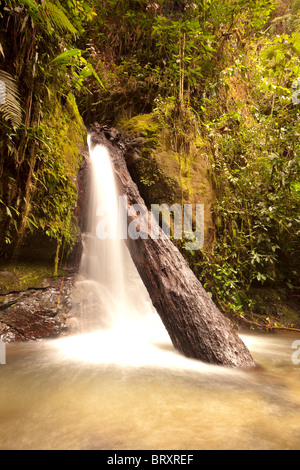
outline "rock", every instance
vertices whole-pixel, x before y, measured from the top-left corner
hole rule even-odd
[[[27,289],[27,290],[0,296],[0,337],[4,342],[23,341],[61,336],[68,333],[69,325],[69,317],[71,317],[70,297],[74,284],[75,275],[69,276],[63,278],[51,279],[47,279],[47,287],[38,289]]]

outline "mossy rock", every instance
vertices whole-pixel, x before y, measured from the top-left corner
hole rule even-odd
[[[53,267],[49,266],[22,264],[15,265],[15,266],[2,264],[0,267],[0,294],[4,295],[10,292],[18,292],[25,291],[29,289],[40,289],[48,286],[53,273]]]
[[[25,194],[20,193],[18,199],[6,190],[3,199],[7,207],[0,204],[0,221],[1,250],[6,259],[14,258],[19,261],[31,261],[40,260],[48,265],[55,262],[57,246],[61,246],[61,251],[65,255],[77,240],[79,233],[75,218],[73,216],[78,198],[77,184],[76,183],[82,155],[85,149],[87,132],[82,119],[79,114],[74,97],[70,93],[66,100],[62,100],[54,94],[44,111],[39,128],[39,140],[36,149],[36,157],[32,179],[28,181],[31,187],[30,198],[26,198],[26,206],[20,208],[19,204]],[[8,179],[12,170],[11,165],[4,169],[3,179]],[[23,171],[26,179],[28,170],[25,162]],[[21,234],[19,229],[22,224],[26,227]],[[19,220],[15,215],[20,212]],[[12,223],[10,214],[15,218]]]
[[[116,127],[120,128],[120,129],[125,131],[127,134],[131,134],[142,135],[149,138],[153,137],[153,135],[158,135],[160,131],[160,126],[158,122],[152,114],[143,114],[134,117],[129,120],[123,119],[118,123]]]
[[[144,136],[142,147],[139,152],[140,158],[130,170],[133,178],[139,188],[140,192],[149,208],[152,204],[160,204],[165,203],[171,205],[175,203],[184,204],[203,204],[205,213],[205,249],[209,250],[214,244],[215,238],[215,226],[212,211],[216,198],[212,175],[211,166],[209,158],[209,144],[202,139],[198,134],[191,131],[189,150],[180,152],[176,151],[172,145],[172,131],[167,125],[163,126],[158,120],[155,113],[136,116],[128,120],[124,119],[117,126],[128,136]]]

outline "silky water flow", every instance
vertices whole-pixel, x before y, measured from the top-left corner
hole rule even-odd
[[[77,323],[81,335],[68,341],[72,352],[72,343],[82,358],[88,358],[92,361],[125,363],[129,365],[139,365],[155,356],[153,343],[166,340],[170,341],[167,333],[153,306],[150,298],[132,260],[124,240],[119,237],[124,228],[119,226],[125,223],[119,215],[124,211],[119,207],[120,201],[110,156],[106,147],[99,145],[92,147],[88,138],[90,151],[91,169],[91,194],[88,212],[87,232],[82,235],[83,241],[83,251],[78,281],[73,296],[73,304],[77,306]]]
[[[133,265],[130,266],[130,257],[124,242],[119,236],[119,199],[110,156],[106,148],[102,146],[90,147],[91,171],[91,194],[88,218],[88,231],[83,236],[83,252],[80,269],[80,275],[82,279],[78,284],[86,293],[85,302],[82,306],[81,329],[89,331],[94,331],[98,329],[114,329],[129,323],[133,320],[135,309],[133,303],[135,296],[142,296],[145,301],[145,292],[131,292],[134,288],[132,276],[134,272]]]
[[[165,450],[230,449],[239,450],[262,449],[273,450],[300,449],[300,342],[298,333],[262,334],[248,332],[241,337],[261,367],[249,372],[206,364],[185,358],[175,350],[139,276],[123,242],[112,236],[112,240],[100,240],[96,231],[105,211],[113,235],[117,229],[118,198],[109,154],[104,147],[95,147],[91,152],[93,171],[92,193],[88,231],[83,237],[84,248],[78,281],[73,294],[74,315],[77,320],[78,333],[72,336],[53,340],[8,344],[6,350],[6,365],[0,365],[0,449],[10,450],[94,450]]]

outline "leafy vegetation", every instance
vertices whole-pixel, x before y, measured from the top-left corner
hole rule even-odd
[[[290,296],[296,296],[298,287],[299,223],[299,2],[255,1],[228,0],[217,4],[207,1],[183,2],[104,2],[95,23],[91,24],[89,35],[93,39],[93,27],[98,32],[91,44],[91,56],[107,80],[106,90],[93,90],[94,101],[89,98],[87,107],[84,97],[80,104],[83,113],[87,119],[98,119],[123,124],[127,121],[126,129],[130,129],[132,116],[148,112],[163,130],[164,142],[148,138],[139,167],[139,179],[146,195],[154,196],[163,186],[163,169],[169,165],[171,153],[179,161],[182,192],[178,201],[178,191],[174,191],[174,202],[190,201],[191,194],[186,183],[197,160],[194,146],[208,149],[216,200],[213,209],[215,235],[202,253],[187,253],[184,249],[184,240],[180,246],[195,272],[222,308],[236,317],[243,317],[252,310],[251,287],[262,286],[283,290]],[[169,157],[157,167],[157,157],[167,141]],[[153,178],[147,169],[154,168]],[[154,202],[160,202],[159,194]]]
[[[209,238],[202,252],[186,253],[183,240],[179,246],[197,275],[221,307],[237,319],[254,309],[250,290],[257,285],[282,290],[290,296],[298,296],[299,222],[299,187],[300,24],[299,19],[300,4],[298,0],[225,0],[219,3],[208,0],[102,0],[70,0],[63,2],[56,0],[6,0],[0,2],[1,29],[0,38],[0,153],[0,212],[2,231],[0,250],[4,254],[12,244],[16,252],[27,233],[41,231],[57,242],[56,265],[63,246],[72,244],[76,232],[71,215],[76,199],[74,180],[78,166],[77,142],[83,139],[84,129],[80,127],[80,115],[87,124],[96,121],[123,126],[144,136],[145,140],[136,174],[153,204],[159,201],[167,187],[169,201],[184,203],[207,191],[206,197],[211,199],[212,209]],[[190,185],[197,170],[202,179],[197,188]],[[76,143],[67,130],[76,121]],[[164,169],[173,165],[170,179]],[[214,193],[208,188],[208,174]],[[151,133],[144,128],[150,121]]]
[[[82,24],[78,17],[81,10],[86,21],[92,18],[92,10],[81,1],[69,2],[64,7],[59,1],[11,0],[0,3],[1,30],[0,39],[0,83],[3,96],[0,107],[1,156],[0,171],[1,178],[0,195],[0,217],[2,224],[1,230],[0,253],[16,257],[28,235],[40,232],[57,242],[55,273],[57,273],[60,247],[64,245],[72,245],[75,239],[74,228],[71,215],[74,210],[77,192],[75,180],[78,169],[78,145],[84,142],[85,130],[72,94],[81,88],[85,77],[93,74],[100,81],[99,77],[84,57],[80,50],[75,49],[76,54],[70,51],[82,30]],[[76,164],[73,163],[76,152]],[[54,114],[56,121],[51,121]],[[69,125],[66,130],[66,119]],[[68,57],[66,62],[66,48]]]
[[[295,32],[291,21],[287,26],[280,25],[282,34],[274,36],[265,32],[256,35],[240,54],[231,56],[231,65],[225,68],[220,75],[218,96],[223,95],[227,108],[226,112],[205,123],[211,143],[215,182],[218,195],[218,203],[216,207],[217,227],[217,243],[211,253],[206,253],[202,279],[220,301],[230,303],[232,308],[241,311],[251,306],[249,288],[256,285],[283,288],[291,295],[296,295],[299,284],[298,274],[299,264],[299,105],[296,91],[300,69],[299,32]],[[211,116],[216,108],[216,98],[206,99],[206,117]],[[278,24],[275,17],[266,31]],[[210,269],[210,264],[216,268]]]

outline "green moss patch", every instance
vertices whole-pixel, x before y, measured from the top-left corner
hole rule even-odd
[[[0,295],[4,295],[10,292],[19,292],[31,289],[39,289],[48,287],[54,270],[52,266],[49,267],[31,264],[19,264],[14,266],[10,265],[0,265]]]

